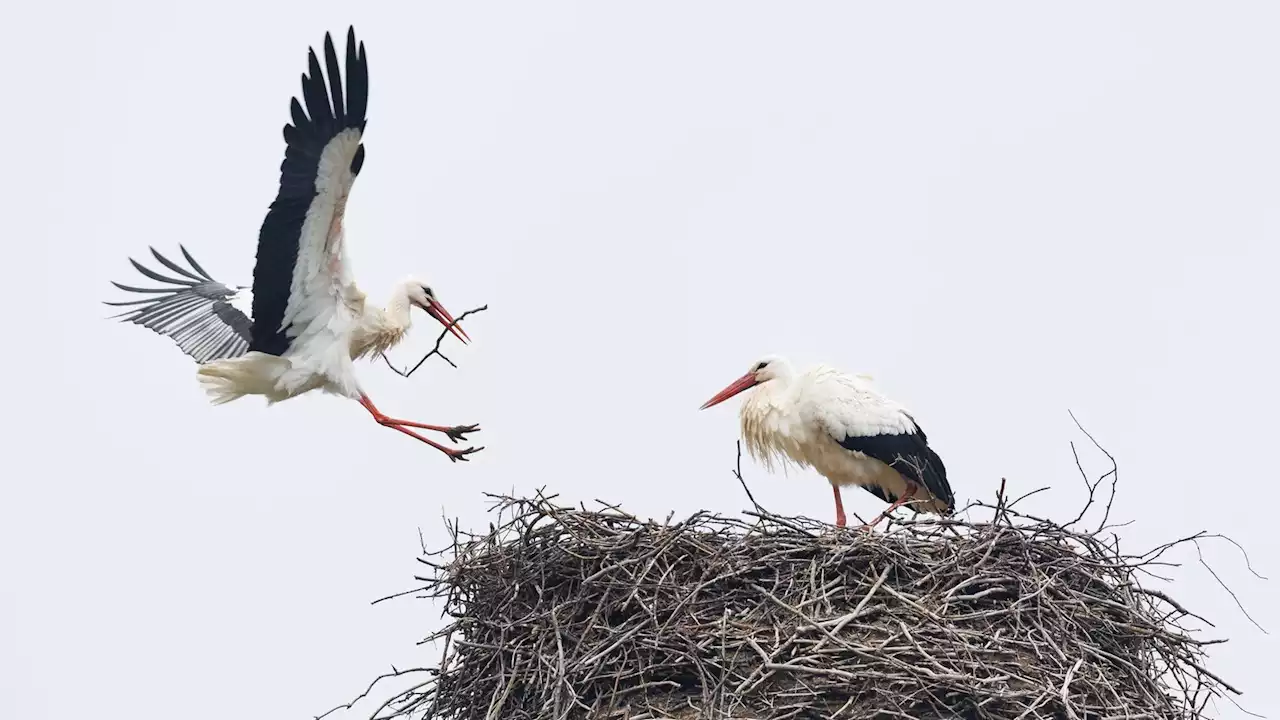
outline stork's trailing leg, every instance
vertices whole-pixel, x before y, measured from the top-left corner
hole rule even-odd
[[[838,485],[832,485],[834,495],[836,510],[836,527],[845,527],[846,523],[846,516],[843,508],[840,490]]]
[[[917,487],[915,484],[908,482],[906,491],[903,496],[899,498],[871,522],[862,526],[862,529],[869,531],[890,514],[894,510],[911,500],[917,491]]]
[[[456,443],[460,440],[464,440],[467,433],[480,431],[478,425],[456,426],[448,427],[421,423],[391,418],[380,411],[367,396],[363,395],[359,398],[361,405],[365,407],[379,424],[399,431],[417,439],[445,453],[453,461],[468,461],[467,455],[477,452],[483,448],[468,448],[461,450],[449,448],[427,438],[420,434],[409,429],[410,427],[431,430],[443,433]]]

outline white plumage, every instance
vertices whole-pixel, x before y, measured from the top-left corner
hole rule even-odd
[[[848,374],[821,364],[798,375],[786,359],[771,355],[753,364],[750,370],[703,405],[706,409],[754,387],[740,409],[741,432],[750,455],[770,469],[780,463],[814,468],[832,483],[837,512],[836,525],[846,525],[839,487],[856,484],[892,505],[867,527],[873,526],[895,508],[906,503],[912,510],[948,514],[954,509],[954,500],[941,459],[928,447],[926,435],[905,408],[878,392],[868,376]]]
[[[279,190],[260,231],[252,292],[218,283],[182,248],[189,270],[152,251],[158,261],[181,277],[164,276],[130,260],[143,275],[172,286],[168,288],[138,288],[115,284],[126,291],[155,294],[152,299],[110,304],[140,306],[126,313],[125,319],[170,337],[200,364],[197,377],[216,405],[248,395],[261,395],[271,404],[317,389],[359,401],[378,422],[434,446],[456,461],[482,448],[459,450],[439,445],[408,428],[442,431],[456,443],[479,427],[430,425],[391,418],[380,412],[360,387],[353,360],[380,353],[398,343],[411,326],[411,307],[420,307],[465,343],[468,337],[427,286],[411,278],[397,284],[385,309],[366,303],[366,294],[355,285],[346,251],[343,220],[349,194],[366,156],[362,142],[368,99],[368,65],[363,43],[357,45],[352,28],[346,40],[345,84],[331,36],[325,35],[324,52],[327,80],[313,48],[309,53],[309,70],[302,78],[302,103],[295,97],[290,106],[292,122],[284,127],[286,150],[280,169]],[[248,299],[252,318],[235,305]]]

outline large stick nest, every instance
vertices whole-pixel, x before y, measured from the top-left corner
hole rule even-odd
[[[676,718],[1176,718],[1201,717],[1207,700],[1231,688],[1204,668],[1204,644],[1180,624],[1192,615],[1162,592],[1140,588],[1134,576],[1156,556],[1128,557],[1093,533],[1015,514],[998,502],[989,521],[922,520],[871,533],[757,511],[749,522],[700,512],[676,523],[644,521],[613,507],[562,507],[542,495],[534,499],[499,498],[500,522],[481,535],[454,531],[454,545],[422,560],[435,569],[424,581],[426,595],[443,598],[452,623],[428,639],[444,641],[441,665],[424,671],[426,681],[382,704],[376,718]]]

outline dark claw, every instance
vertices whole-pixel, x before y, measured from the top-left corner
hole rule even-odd
[[[446,433],[447,437],[456,443],[466,440],[465,434],[481,431],[478,424],[471,425],[460,425],[451,427]]]
[[[464,450],[452,450],[447,453],[451,461],[456,462],[460,461],[465,462],[470,460],[466,456],[484,449],[484,446],[477,448],[468,448]]]

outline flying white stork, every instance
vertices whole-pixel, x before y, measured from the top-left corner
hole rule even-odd
[[[948,515],[954,511],[954,499],[941,458],[927,445],[927,437],[906,409],[875,391],[868,377],[847,374],[822,364],[797,375],[787,359],[770,355],[753,364],[749,371],[706,402],[703,410],[759,385],[744,401],[740,410],[741,430],[750,455],[771,469],[775,460],[813,467],[833,485],[837,527],[845,527],[846,520],[839,487],[856,484],[891,505],[864,529],[871,529],[896,508],[905,504],[912,510]]]
[[[348,30],[345,58],[345,89],[331,36],[326,32],[324,49],[327,83],[314,49],[309,50],[309,71],[302,75],[302,106],[296,96],[290,106],[292,123],[282,128],[286,146],[278,192],[261,226],[252,290],[229,287],[213,279],[183,247],[189,270],[152,251],[158,261],[179,277],[167,277],[129,259],[141,274],[171,286],[167,288],[141,288],[112,283],[122,289],[155,297],[107,305],[139,305],[123,314],[124,319],[170,337],[199,364],[198,379],[216,405],[248,395],[264,395],[269,405],[316,389],[358,400],[380,424],[419,439],[458,461],[483,448],[454,449],[435,442],[408,428],[443,432],[455,443],[480,429],[474,425],[445,427],[391,418],[378,409],[362,389],[354,371],[354,360],[379,353],[399,343],[411,326],[411,306],[421,308],[465,343],[469,339],[427,285],[411,278],[396,285],[385,309],[373,306],[353,280],[344,242],[343,218],[348,196],[365,158],[362,136],[367,122],[368,68],[364,44],[357,45],[353,28]]]

